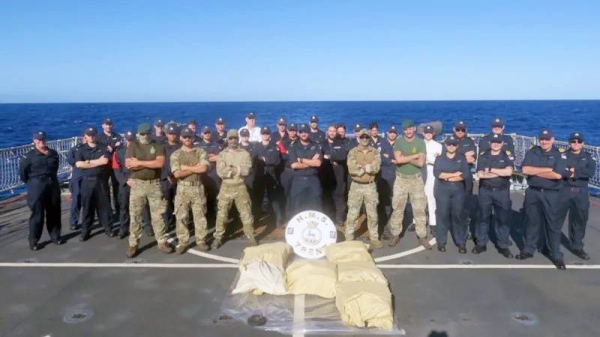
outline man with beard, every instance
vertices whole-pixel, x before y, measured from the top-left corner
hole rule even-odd
[[[381,161],[380,154],[374,147],[370,146],[371,137],[365,128],[359,132],[359,145],[348,152],[348,172],[352,180],[348,200],[348,216],[345,233],[346,240],[353,240],[358,218],[362,205],[365,205],[367,217],[367,222],[372,248],[382,248],[383,244],[379,241],[378,226],[378,215],[377,211],[378,197],[375,180],[380,169]]]
[[[138,254],[138,246],[142,231],[142,215],[144,207],[149,203],[152,224],[159,250],[165,253],[172,253],[172,249],[167,242],[165,223],[163,217],[166,210],[166,203],[160,185],[160,178],[165,159],[165,150],[163,145],[151,139],[151,126],[147,123],[143,123],[138,126],[138,140],[133,142],[127,149],[125,162],[126,168],[132,171],[131,176],[132,182],[130,200],[130,227],[129,246],[126,254],[130,259]]]
[[[307,125],[302,124],[299,129],[299,135],[300,141],[294,144],[290,151],[289,158],[290,168],[294,170],[294,174],[290,193],[291,201],[291,216],[306,210],[313,210],[320,211],[322,207],[321,203],[322,199],[322,192],[318,176],[318,169],[322,163],[322,149],[320,145],[310,139],[310,130]]]
[[[318,127],[319,120],[317,116],[313,115],[310,119],[309,123],[310,127],[309,138],[310,136],[311,141],[315,142],[319,144],[323,144],[326,138],[326,133],[321,130]]]
[[[223,237],[226,230],[225,226],[228,218],[228,214],[233,203],[235,203],[243,225],[243,230],[245,235],[249,240],[250,245],[254,246],[259,245],[254,236],[253,222],[254,222],[251,210],[250,199],[247,189],[244,183],[244,179],[248,174],[252,165],[250,154],[246,151],[240,148],[238,135],[238,131],[232,129],[227,132],[228,140],[227,148],[220,152],[217,158],[217,172],[222,181],[221,188],[218,197],[218,212],[216,222],[216,226],[212,248],[218,249],[223,243]]]
[[[207,233],[207,221],[205,216],[206,210],[206,201],[205,194],[200,174],[207,171],[209,164],[207,154],[202,148],[194,147],[192,139],[196,135],[188,128],[184,128],[181,133],[181,140],[183,145],[172,153],[170,160],[170,169],[176,182],[178,190],[175,199],[175,206],[177,221],[176,228],[176,232],[179,243],[176,250],[177,254],[182,254],[188,249],[190,234],[188,227],[190,210],[192,213],[195,227],[196,247],[202,251],[208,251],[209,247],[206,242]]]
[[[337,129],[336,125],[330,125],[327,130],[327,139],[322,143],[324,161],[320,168],[321,180],[324,187],[324,196],[327,197],[331,196],[332,205],[334,209],[334,218],[337,224],[343,224],[346,213],[346,204],[345,200],[346,188],[346,165],[347,149],[345,145],[345,140],[339,138],[337,134]]]

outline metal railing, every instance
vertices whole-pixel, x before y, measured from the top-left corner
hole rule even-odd
[[[20,181],[19,172],[19,161],[27,152],[33,149],[33,144],[1,149],[0,150],[0,197],[10,195],[18,192],[25,185]],[[47,145],[58,152],[60,158],[60,162],[58,174],[61,181],[69,181],[71,174],[71,167],[67,162],[66,157],[70,148],[76,145],[80,142],[80,136],[66,139],[48,141]],[[538,141],[536,137],[511,134],[515,147],[515,164],[519,171],[526,152],[531,146],[538,145]],[[595,174],[590,180],[590,192],[593,194],[600,194],[600,166],[599,164]],[[600,147],[585,145],[584,150],[590,153],[596,162],[600,162]],[[560,148],[568,149],[570,145],[566,142],[556,141],[555,145]],[[470,134],[477,144],[484,134]]]

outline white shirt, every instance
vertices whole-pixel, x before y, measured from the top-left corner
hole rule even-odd
[[[433,171],[433,166],[435,162],[437,155],[441,155],[442,151],[442,144],[434,140],[428,141],[424,139],[424,140],[426,147],[426,164],[428,164],[428,171],[430,168],[430,164],[431,166],[431,171]]]
[[[249,139],[250,142],[261,142],[262,140],[261,135],[261,131],[260,133],[261,128],[259,126],[255,126],[251,131],[247,126],[242,126],[238,131],[238,135],[241,131],[241,130],[246,129],[248,130],[250,134]],[[240,137],[241,139],[241,134]]]

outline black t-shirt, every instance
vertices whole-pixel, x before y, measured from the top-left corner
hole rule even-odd
[[[480,152],[480,154],[477,163],[477,171],[483,171],[488,168],[503,169],[507,167],[514,167],[514,157],[506,152],[501,150],[498,155],[492,155],[491,150],[490,150]],[[480,179],[480,187],[495,188],[510,188],[510,177],[496,177],[494,178],[484,179]]]

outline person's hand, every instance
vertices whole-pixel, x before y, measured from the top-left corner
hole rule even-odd
[[[126,183],[129,187],[132,187],[134,183],[133,179],[129,178]]]
[[[570,173],[569,177],[572,178],[576,177],[575,176],[575,168],[569,168]]]
[[[108,158],[104,157],[101,157],[96,160],[99,165],[104,165],[108,164],[109,161]]]

